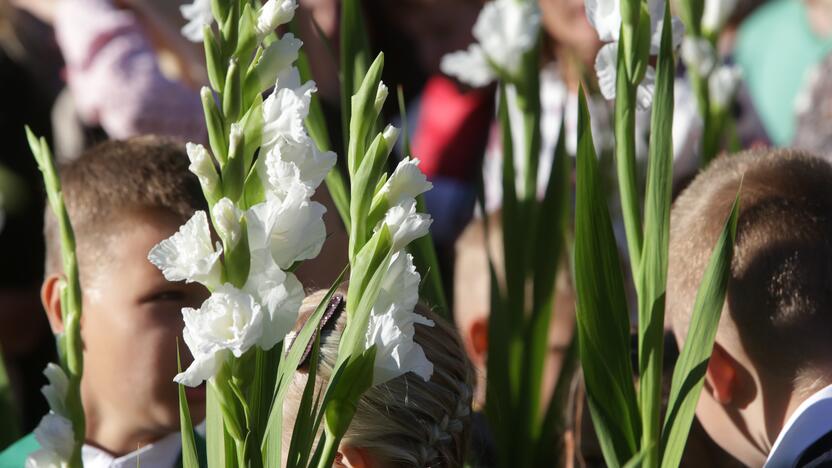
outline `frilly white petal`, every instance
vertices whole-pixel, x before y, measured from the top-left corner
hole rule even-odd
[[[604,42],[618,41],[620,30],[621,21],[620,10],[620,0],[585,0],[585,7],[587,19],[597,31],[599,39]]]
[[[53,452],[60,458],[67,461],[72,455],[74,444],[74,439],[72,425],[71,421],[65,417],[52,412],[50,412],[43,417],[34,432],[35,438],[44,450]]]
[[[402,249],[416,239],[428,234],[432,220],[430,214],[420,213],[416,211],[416,203],[414,199],[409,199],[398,205],[391,207],[387,212],[383,221],[380,222],[376,229],[380,229],[382,224],[386,224],[392,237],[392,248],[394,251]]]
[[[277,27],[287,23],[293,19],[295,11],[298,6],[296,0],[269,0],[259,9],[258,14],[257,23],[255,29],[259,35],[264,36],[274,31]]]
[[[610,100],[615,99],[616,89],[618,42],[613,42],[603,46],[596,55],[595,63],[595,67],[598,80],[598,84],[601,92],[605,99]]]
[[[285,182],[281,182],[286,174],[286,167],[284,163],[292,163],[297,169],[297,176],[302,183],[313,191],[318,187],[335,164],[337,157],[334,152],[328,151],[323,152],[319,150],[313,140],[307,136],[298,141],[280,139],[265,156],[263,160],[266,172],[268,187],[275,192],[285,191]]]
[[[269,194],[266,201],[251,207],[247,216],[249,223],[249,242],[251,249],[268,248],[274,260],[280,268],[286,270],[296,262],[316,257],[320,251],[326,236],[325,228],[322,217],[326,210],[322,205],[309,199],[310,189],[301,183],[296,183],[289,186],[282,199]]]
[[[273,42],[265,49],[257,65],[258,80],[260,80],[261,90],[264,91],[275,84],[275,77],[288,68],[297,60],[302,41],[297,39],[291,32],[283,35],[280,39]]]
[[[715,52],[709,41],[703,38],[695,38],[690,36],[686,36],[681,45],[681,57],[687,66],[697,71],[700,76],[706,76],[712,71],[716,61]]]
[[[716,108],[723,109],[727,108],[730,104],[738,87],[742,77],[742,72],[738,65],[724,65],[719,67],[711,73],[708,82],[709,93],[711,102]]]
[[[719,31],[733,12],[737,4],[737,0],[705,0],[701,22],[701,26],[704,32],[709,33],[714,33]]]
[[[450,53],[442,57],[440,64],[441,71],[447,75],[457,78],[461,82],[473,87],[483,87],[496,79],[496,75],[491,68],[480,45],[475,43],[470,45],[467,50]]]
[[[415,324],[434,326],[434,322],[414,312],[418,299],[418,290],[420,277],[413,263],[412,255],[399,250],[391,259],[389,268],[384,277],[378,298],[370,314],[365,340],[366,347],[377,345],[373,384],[378,385],[408,372],[413,372],[427,381],[433,373],[433,365],[427,359],[421,346],[414,342]]]
[[[148,259],[162,271],[166,279],[170,281],[177,281],[198,282],[210,288],[217,286],[220,280],[221,266],[219,259],[223,249],[218,245],[215,250],[211,243],[211,237],[207,217],[204,211],[198,211],[174,235],[155,246],[148,255]]]
[[[212,24],[214,20],[211,10],[211,5],[210,0],[194,0],[193,3],[180,6],[180,12],[187,22],[183,27],[181,31],[184,37],[193,42],[199,43],[203,42],[203,30],[204,26]]]
[[[66,416],[67,412],[65,407],[66,397],[69,385],[69,381],[67,376],[61,367],[53,363],[48,363],[43,372],[49,383],[41,388],[41,391],[47,400],[52,411],[59,415]]]
[[[312,94],[316,90],[314,81],[310,81],[302,85],[295,86],[294,79],[295,74],[290,71],[278,77],[277,85],[270,96],[263,102],[263,114],[264,124],[262,138],[262,149],[264,153],[268,152],[282,139],[300,141],[307,137],[304,124],[304,120],[308,114]]]
[[[420,159],[414,158],[406,157],[400,161],[392,174],[380,190],[379,194],[386,197],[390,206],[398,205],[427,191],[432,189],[433,185],[419,168]]]
[[[282,340],[295,324],[304,295],[303,287],[294,274],[282,271],[272,259],[270,252],[266,251],[253,251],[251,255],[251,264],[249,278],[243,289],[253,296],[264,309],[266,313],[262,335],[257,345],[266,351]]]

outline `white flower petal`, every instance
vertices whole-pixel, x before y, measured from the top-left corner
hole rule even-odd
[[[473,87],[481,87],[486,85],[495,80],[496,76],[487,61],[480,45],[475,43],[470,45],[468,50],[450,53],[443,56],[440,65],[441,71],[447,75],[457,78],[461,82]]]
[[[297,60],[300,47],[302,46],[302,41],[298,39],[291,33],[287,33],[278,40],[274,41],[264,51],[258,63],[257,68],[258,77],[261,87],[261,92],[274,85],[276,76],[289,67]]]
[[[433,373],[433,365],[427,359],[421,346],[414,342],[415,324],[434,326],[434,322],[413,312],[418,300],[418,290],[420,277],[413,264],[412,256],[400,250],[391,259],[389,268],[384,277],[378,298],[370,314],[365,340],[365,347],[376,346],[376,356],[374,374],[374,384],[378,385],[408,372],[413,372],[427,381]]]
[[[64,460],[68,460],[72,455],[74,444],[74,439],[72,425],[71,421],[65,417],[52,412],[50,412],[43,417],[34,432],[36,438],[41,447],[45,450],[53,452],[59,457]]]
[[[539,15],[536,8],[537,2],[519,2],[515,0],[494,0],[485,4],[473,28],[473,34],[479,43],[485,55],[497,66],[513,75],[519,73],[523,55],[533,47],[539,31]]]
[[[652,66],[648,66],[644,77],[641,83],[638,85],[636,93],[636,100],[637,108],[641,110],[645,110],[649,108],[652,102],[655,86],[655,77],[656,73],[654,68]]]
[[[210,0],[194,0],[193,3],[180,6],[180,12],[187,22],[183,27],[181,33],[190,41],[199,43],[203,43],[203,32],[204,26],[213,24],[214,19],[211,10],[211,4]]]
[[[48,363],[43,372],[50,384],[44,385],[41,389],[42,393],[48,401],[51,410],[57,414],[67,416],[66,406],[65,408],[66,396],[68,391],[69,381],[67,376],[61,367],[53,363]]]
[[[738,87],[742,77],[742,72],[738,65],[722,65],[712,72],[708,81],[709,94],[712,105],[719,109],[725,109],[730,105]]]
[[[313,191],[318,187],[335,164],[337,157],[334,152],[328,151],[323,152],[319,150],[313,140],[307,136],[298,141],[280,138],[263,159],[267,175],[268,185],[272,191],[280,192],[286,190],[283,182],[286,172],[284,163],[292,163],[297,169],[297,176],[301,182]]]
[[[396,206],[391,207],[387,212],[383,221],[380,222],[376,229],[380,229],[382,223],[387,225],[393,240],[393,251],[402,249],[414,240],[428,234],[430,226],[432,222],[430,215],[416,212],[416,203],[414,199],[409,199]]]
[[[390,177],[380,190],[379,194],[386,197],[390,206],[398,205],[429,190],[433,187],[432,183],[427,181],[425,174],[418,167],[420,162],[419,159],[407,157],[400,161],[396,168]]]
[[[267,154],[282,139],[299,142],[307,137],[304,120],[308,114],[312,94],[316,90],[314,81],[310,81],[301,86],[294,86],[291,77],[295,74],[290,72],[278,78],[277,85],[272,93],[263,103],[263,116],[264,122],[261,151]]]
[[[235,247],[241,238],[241,226],[240,222],[243,215],[242,211],[238,209],[230,199],[223,197],[214,206],[212,212],[216,224],[217,234],[228,243],[229,249]]]
[[[595,63],[595,67],[598,80],[598,84],[601,92],[605,99],[610,100],[615,99],[616,89],[617,63],[618,47],[618,42],[613,42],[603,46],[596,55]]]
[[[715,64],[716,60],[715,52],[709,41],[703,38],[695,38],[690,36],[686,36],[681,45],[681,56],[686,65],[695,70],[700,76],[707,76],[712,70]]]
[[[272,32],[278,27],[289,22],[293,19],[295,11],[298,6],[296,0],[269,0],[259,9],[257,22],[255,29],[260,36],[264,36]]]
[[[737,4],[737,0],[705,0],[701,22],[701,27],[705,33],[714,33],[719,31],[733,12]]]
[[[202,211],[197,211],[186,224],[180,227],[179,231],[169,238],[156,245],[149,253],[148,259],[162,271],[166,279],[170,281],[177,281],[198,282],[210,288],[217,286],[220,280],[221,266],[219,259],[223,249],[218,245],[216,251],[211,244],[211,237],[206,214]]]
[[[273,260],[268,250],[252,252],[250,274],[244,290],[253,296],[261,305],[265,311],[263,331],[257,346],[265,350],[270,349],[284,338],[294,325],[297,319],[299,310],[304,297],[303,287],[294,274],[282,271]]]
[[[620,10],[620,0],[585,0],[586,17],[596,30],[599,38],[603,42],[618,41],[620,30],[621,21]]]

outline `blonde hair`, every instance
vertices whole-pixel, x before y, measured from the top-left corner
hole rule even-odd
[[[433,374],[427,382],[411,372],[369,389],[360,399],[356,414],[342,442],[350,446],[368,450],[374,459],[385,467],[462,467],[465,458],[471,423],[472,383],[473,371],[456,332],[445,320],[419,304],[415,312],[435,322],[433,328],[416,324],[414,341],[422,347],[427,358],[434,365]],[[332,374],[342,333],[346,324],[346,312],[337,319],[333,329],[322,333],[316,386],[323,387]],[[284,411],[284,427],[293,427],[297,414],[297,409],[307,378],[306,372],[298,371],[288,391]],[[297,330],[303,325],[325,295],[325,291],[319,291],[307,297],[301,309]],[[288,430],[283,432],[287,447],[292,431]]]

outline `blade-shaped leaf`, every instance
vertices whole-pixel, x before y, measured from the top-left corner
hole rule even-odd
[[[676,467],[681,459],[704,380],[728,286],[739,210],[739,192],[727,221],[715,246],[697,293],[686,339],[674,370],[662,438],[663,455],[662,467]]]
[[[179,411],[180,421],[180,428],[182,440],[182,464],[183,468],[199,468],[199,463],[196,450],[193,426],[184,387],[182,384],[178,384]],[[177,358],[178,372],[182,372],[179,344],[177,339]]]
[[[579,95],[576,214],[575,253],[575,272],[577,299],[577,325],[579,349],[593,420],[606,462],[611,466],[618,466],[636,453],[640,430],[630,357],[629,322],[621,269],[605,196],[602,190],[585,97],[581,89]]]
[[[674,60],[670,27],[663,27],[662,31],[660,51],[658,60],[655,93],[651,121],[647,184],[644,215],[644,247],[636,281],[640,282],[638,299],[639,325],[639,398],[643,431],[641,447],[650,447],[645,451],[644,466],[657,466],[659,453],[660,425],[665,298],[667,277],[673,154],[672,129],[674,102]],[[666,4],[663,25],[670,25],[670,7]]]

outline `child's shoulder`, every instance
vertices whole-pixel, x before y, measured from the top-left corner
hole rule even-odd
[[[0,468],[19,468],[23,467],[28,456],[40,448],[40,445],[34,435],[34,433],[30,433],[1,452],[0,453]]]

